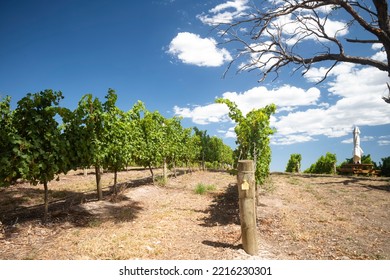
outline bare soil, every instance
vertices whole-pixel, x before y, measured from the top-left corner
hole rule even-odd
[[[274,173],[262,189],[257,210],[259,253],[255,256],[247,255],[241,245],[236,177],[224,172],[205,172],[199,171],[189,174],[181,173],[177,178],[171,177],[166,184],[152,184],[149,171],[140,169],[119,173],[120,189],[119,195],[113,196],[111,187],[105,188],[105,199],[97,202],[94,190],[94,176],[92,172],[84,177],[81,171],[61,176],[59,181],[50,182],[50,223],[41,225],[43,187],[20,183],[9,188],[0,190],[0,259],[158,259],[162,260],[241,259],[390,259],[390,178],[375,178],[332,176],[312,176],[300,174]],[[201,183],[214,186],[213,190],[201,195],[195,193],[196,186]],[[113,174],[107,173],[103,175],[103,184],[110,187],[113,182]]]

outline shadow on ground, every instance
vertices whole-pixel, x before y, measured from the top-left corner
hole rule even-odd
[[[341,180],[340,183],[347,187],[351,186],[352,187],[360,187],[364,188],[368,190],[378,190],[390,192],[390,180],[385,180],[387,179],[381,180],[377,180],[377,185],[375,185],[371,184],[372,180],[368,178],[356,177],[346,177]],[[321,185],[332,185],[335,183],[333,182],[319,182],[316,184]]]
[[[202,241],[202,245],[203,244],[213,247],[220,248],[229,248],[235,250],[243,249],[242,244],[236,245],[231,244],[222,242],[218,242],[205,240],[206,241]]]
[[[240,224],[239,215],[238,195],[237,184],[230,184],[224,193],[219,194],[215,195],[212,204],[203,212],[209,215],[204,219],[203,226],[207,227],[211,227],[219,225]]]
[[[44,195],[43,187],[38,189],[32,187],[12,192],[2,193],[3,197],[3,201],[7,201],[7,205],[4,204],[0,206],[0,222],[4,225],[10,226],[19,223],[33,221],[42,219],[45,205],[41,204],[30,206],[22,205],[30,199],[43,199]],[[97,202],[97,195],[95,191],[83,192],[78,192],[59,190],[54,188],[49,190],[50,196],[58,199],[49,201],[49,222],[54,223],[67,221],[77,226],[85,226],[91,217],[90,213],[76,213],[72,209],[87,202]],[[141,211],[141,208],[133,202],[130,202],[133,206],[131,211],[125,208],[121,210],[124,206],[116,203],[129,199],[121,195],[121,192],[129,188],[134,188],[153,183],[150,176],[145,178],[137,179],[122,183],[117,184],[117,195],[115,195],[113,186],[103,187],[103,201],[112,204],[111,210],[104,211],[111,211],[113,215],[111,215],[112,219],[119,221],[123,220],[124,216],[134,219],[137,212]],[[120,214],[120,211],[129,211],[128,215]],[[130,211],[133,215],[129,215]]]

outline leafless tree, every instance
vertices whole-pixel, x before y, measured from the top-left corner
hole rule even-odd
[[[234,44],[238,43],[238,51],[228,69],[234,64],[238,64],[238,71],[251,71],[257,69],[261,70],[261,80],[265,79],[271,73],[278,77],[281,69],[288,65],[293,66],[294,71],[301,71],[304,76],[315,64],[324,63],[328,66],[316,82],[321,82],[326,79],[331,70],[340,62],[347,62],[367,66],[371,66],[387,72],[390,77],[390,68],[388,62],[390,58],[390,20],[388,4],[386,0],[359,1],[347,0],[330,0],[324,1],[302,0],[263,0],[259,2],[252,0],[255,4],[234,22],[218,24],[223,37],[227,43]],[[369,52],[373,45],[381,49],[381,55],[375,56]],[[351,34],[358,34],[359,37],[350,38]]]

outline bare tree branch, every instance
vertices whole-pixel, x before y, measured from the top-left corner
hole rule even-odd
[[[223,37],[228,38],[227,43],[236,44],[243,46],[228,67],[228,71],[234,63],[239,63],[238,72],[260,70],[263,81],[271,72],[278,77],[280,70],[290,64],[297,65],[296,70],[301,69],[304,76],[316,63],[327,62],[332,62],[330,67],[320,81],[324,81],[335,66],[341,62],[347,62],[355,64],[374,67],[382,71],[386,71],[390,77],[389,60],[390,62],[390,17],[388,13],[388,4],[386,0],[372,0],[373,5],[369,5],[363,0],[280,0],[278,1],[263,1],[258,6],[254,6],[250,12],[239,20],[230,24],[218,26],[223,28]],[[367,55],[356,56],[346,53],[348,43],[357,43],[368,44],[381,43],[388,61],[381,61]],[[360,29],[361,38],[343,38],[351,27]],[[341,12],[344,20],[339,20]],[[345,18],[345,14],[349,15],[349,19]],[[305,47],[308,43],[312,47]]]
[[[371,44],[380,43],[382,42],[378,40],[372,40],[356,39],[350,39],[346,38],[346,41],[352,43],[367,43]]]

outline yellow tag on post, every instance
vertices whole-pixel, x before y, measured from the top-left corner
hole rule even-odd
[[[244,190],[249,190],[249,182],[248,184],[247,180],[244,179],[243,183],[241,185],[241,189]]]

